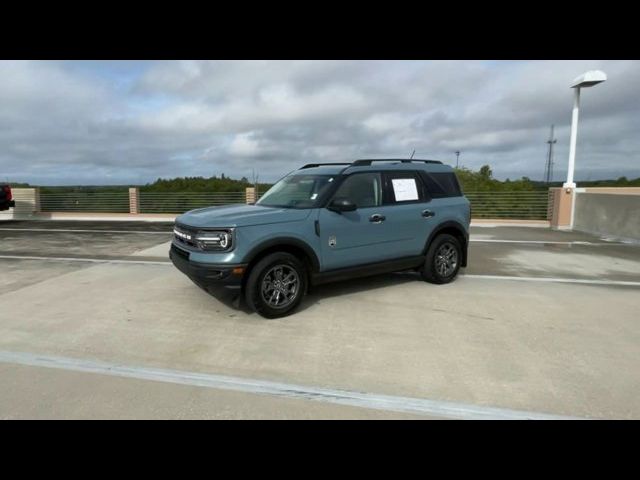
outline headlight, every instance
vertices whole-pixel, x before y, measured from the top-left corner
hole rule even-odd
[[[222,251],[231,249],[233,245],[233,235],[232,231],[206,231],[200,232],[195,236],[195,241],[198,247],[203,250],[215,250]]]

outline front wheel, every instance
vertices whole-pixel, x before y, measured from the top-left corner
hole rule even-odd
[[[454,236],[447,234],[441,234],[434,239],[429,247],[421,273],[424,280],[436,284],[443,284],[451,282],[456,276],[459,270],[462,257],[462,251],[460,243]]]
[[[257,263],[250,272],[245,288],[245,299],[248,306],[266,318],[276,318],[285,316],[292,312],[299,304],[306,289],[306,273],[305,268],[301,261],[293,255],[283,252],[277,252],[268,255]]]

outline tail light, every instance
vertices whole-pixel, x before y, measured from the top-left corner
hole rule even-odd
[[[8,201],[12,200],[12,192],[10,186],[6,185],[2,187],[5,192],[6,196],[6,200]]]

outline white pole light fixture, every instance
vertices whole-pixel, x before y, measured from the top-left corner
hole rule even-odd
[[[576,185],[574,181],[575,155],[576,149],[578,118],[579,114],[580,92],[581,88],[591,87],[599,83],[606,81],[607,77],[603,71],[596,70],[586,72],[574,79],[571,88],[574,88],[574,102],[572,114],[572,119],[570,139],[570,147],[567,180],[562,187],[575,189]]]

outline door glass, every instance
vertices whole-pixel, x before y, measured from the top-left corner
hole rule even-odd
[[[388,173],[387,178],[386,189],[388,198],[387,202],[391,204],[413,203],[423,201],[423,191],[422,184],[418,179],[414,173]]]
[[[353,203],[359,208],[364,208],[373,207],[381,205],[381,182],[379,173],[365,173],[361,174],[353,174],[346,179],[339,188],[333,199],[343,198],[348,200]]]

